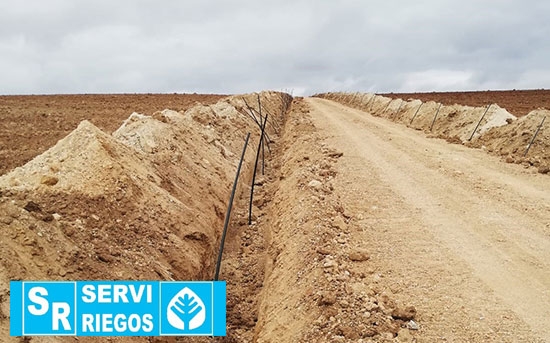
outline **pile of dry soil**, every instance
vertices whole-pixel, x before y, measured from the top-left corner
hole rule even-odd
[[[345,105],[366,111],[376,116],[387,118],[424,132],[433,137],[441,138],[453,143],[463,144],[473,147],[485,149],[489,152],[504,157],[506,161],[510,163],[514,162],[536,167],[540,173],[550,173],[550,133],[548,129],[544,130],[550,124],[547,120],[538,134],[534,143],[527,156],[523,156],[528,146],[544,117],[548,117],[550,111],[544,110],[534,110],[525,116],[518,118],[496,104],[492,104],[488,107],[474,107],[455,104],[450,106],[440,104],[433,101],[424,102],[412,99],[394,99],[369,93],[324,93],[316,96],[338,102]]]
[[[257,106],[257,95],[227,97],[210,106],[197,105],[184,112],[165,110],[149,116],[134,113],[111,136],[85,120],[72,132],[48,150],[24,165],[0,177],[0,259],[0,336],[9,336],[9,280],[88,280],[101,279],[192,280],[211,279],[228,198],[247,132],[251,132],[251,144],[245,157],[243,173],[250,176],[259,134],[258,125],[242,110],[246,107],[244,100]],[[278,121],[285,110],[284,96],[274,92],[261,92],[262,108],[272,114],[271,120]]]

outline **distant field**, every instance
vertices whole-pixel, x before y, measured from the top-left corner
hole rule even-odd
[[[149,114],[168,108],[175,110],[185,110],[197,102],[208,104],[216,102],[226,95],[178,94],[106,94],[102,95],[41,95],[19,96],[0,96],[0,175],[27,162],[50,147],[77,127],[78,123],[85,119],[107,132],[112,132],[133,112]],[[406,99],[412,98],[427,101],[431,100],[450,105],[457,103],[465,105],[480,106],[495,102],[517,116],[522,116],[533,110],[541,107],[550,109],[550,90],[515,90],[510,91],[448,92],[414,93],[390,93],[381,95]]]
[[[509,90],[507,91],[482,91],[460,92],[441,92],[419,93],[392,93],[380,94],[388,97],[407,99],[411,98],[426,101],[434,101],[443,103],[445,105],[450,105],[457,104],[475,106],[483,106],[493,103],[497,103],[500,107],[504,107],[511,113],[519,117],[527,114],[531,111],[540,108],[550,109],[550,90]]]
[[[22,165],[52,146],[60,139],[76,128],[82,120],[88,120],[101,129],[109,133],[117,129],[128,116],[134,112],[149,114],[168,108],[179,111],[188,109],[197,102],[205,104],[214,103],[225,95],[180,94],[106,94],[104,95],[41,95],[19,96],[0,96],[0,175],[18,166]]]

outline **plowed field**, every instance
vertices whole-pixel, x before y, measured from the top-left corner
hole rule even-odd
[[[418,99],[425,102],[432,101],[443,103],[445,105],[451,105],[458,104],[478,107],[487,105],[492,103],[496,103],[518,117],[528,114],[531,111],[540,108],[550,109],[550,90],[508,90],[504,91],[481,91],[459,92],[439,92],[417,93],[394,93],[380,94],[391,98],[414,99]]]
[[[110,133],[120,126],[124,120],[133,112],[144,113],[152,113],[168,108],[179,111],[187,109],[197,102],[207,105],[215,102],[224,96],[218,95],[178,94],[112,94],[108,95],[48,95],[26,96],[0,96],[0,175],[27,162],[44,151],[77,127],[82,120],[86,119],[104,131]]]

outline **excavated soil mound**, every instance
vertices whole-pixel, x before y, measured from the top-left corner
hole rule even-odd
[[[214,103],[227,96],[219,95],[197,94],[82,94],[80,95],[14,95],[6,96],[0,95],[0,175],[26,163],[52,146],[75,129],[81,121],[88,120],[103,131],[109,134],[116,130],[132,111],[143,113],[151,113],[168,108],[180,111],[184,111],[199,103],[206,105]]]
[[[550,111],[546,110],[537,110],[531,112],[527,115],[507,125],[492,129],[473,142],[472,146],[486,148],[489,152],[497,154],[504,157],[508,163],[522,163],[528,166],[533,166],[537,168],[540,173],[546,174],[550,172]],[[527,156],[524,156],[539,126],[541,127],[535,139],[528,152]]]
[[[226,98],[211,106],[198,105],[184,112],[165,110],[149,116],[134,113],[111,136],[85,120],[72,132],[44,153],[0,178],[0,263],[3,267],[0,271],[0,335],[8,338],[9,280],[51,280],[130,279],[190,280],[211,279],[227,202],[246,133],[251,132],[251,147],[259,140],[259,128],[250,116],[243,113],[244,101],[257,104],[257,95]],[[264,110],[277,115],[270,119],[276,121],[284,111],[284,96],[274,92],[262,92],[260,96]],[[250,147],[245,157],[243,172],[249,175],[256,150]]]
[[[540,89],[532,90],[515,90],[493,91],[440,92],[414,93],[394,93],[380,94],[388,97],[406,99],[412,98],[421,100],[425,102],[434,101],[448,105],[459,104],[477,107],[482,107],[492,103],[497,103],[511,113],[519,117],[526,115],[532,111],[541,108],[550,109],[550,90]]]
[[[366,111],[376,116],[387,118],[425,132],[432,137],[442,138],[452,143],[463,144],[473,147],[486,149],[490,153],[505,157],[506,162],[523,163],[527,166],[536,166],[539,172],[547,174],[550,170],[550,138],[548,130],[543,129],[550,124],[547,120],[543,125],[527,155],[524,156],[527,147],[541,123],[544,117],[548,117],[550,111],[544,110],[536,110],[518,119],[518,118],[496,104],[484,107],[476,107],[457,105],[446,106],[432,101],[394,99],[373,94],[324,93],[315,96],[338,102],[348,106]]]

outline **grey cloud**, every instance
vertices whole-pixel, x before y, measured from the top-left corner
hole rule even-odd
[[[427,0],[411,2],[397,1],[314,1],[306,0],[267,2],[242,0],[236,1],[112,1],[32,0],[23,2],[7,0],[0,3],[0,93],[155,92],[215,92],[228,93],[287,88],[307,93],[336,90],[391,91],[406,91],[505,88],[539,88],[548,86],[550,47],[547,40],[550,24],[546,19],[550,13],[550,3],[535,1],[475,1]]]

